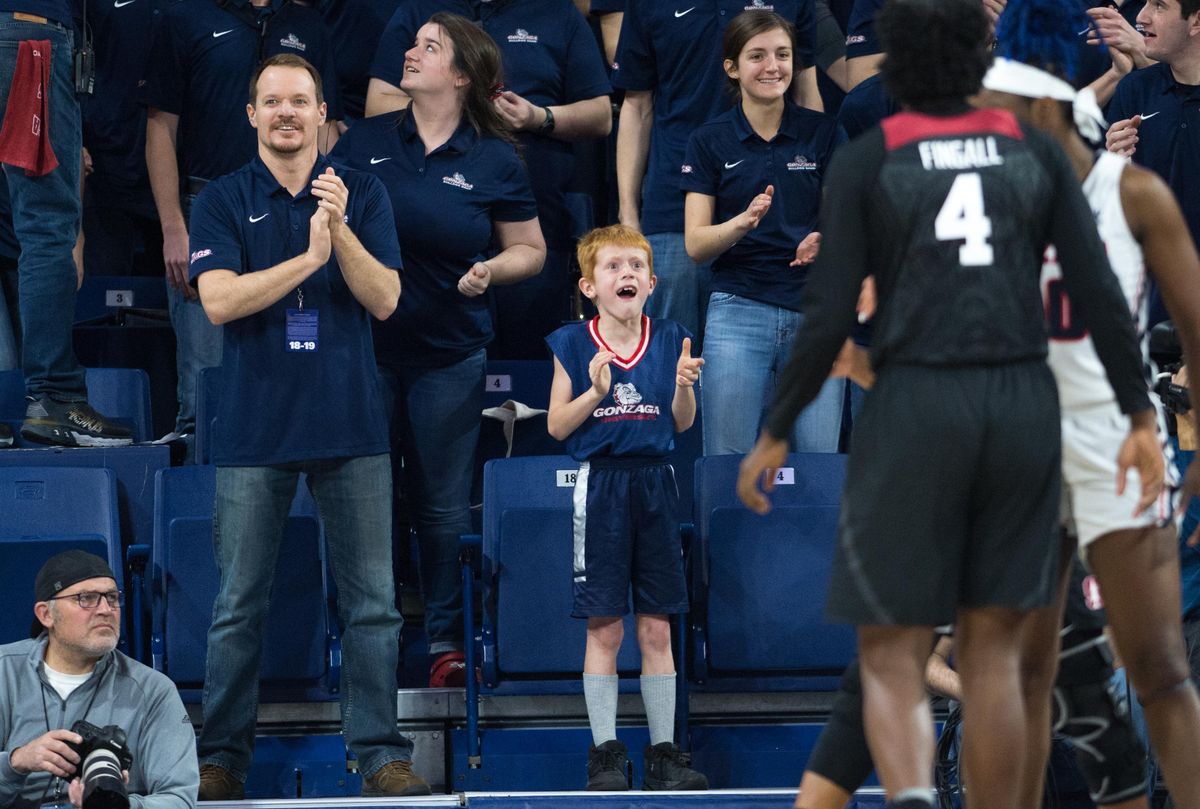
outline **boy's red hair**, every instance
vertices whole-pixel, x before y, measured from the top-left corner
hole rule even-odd
[[[652,249],[643,234],[628,226],[617,224],[591,230],[579,242],[577,248],[577,258],[583,277],[594,283],[596,257],[601,249],[608,246],[636,248],[645,250],[650,277],[654,277]]]

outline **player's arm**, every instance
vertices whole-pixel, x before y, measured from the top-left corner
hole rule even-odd
[[[1200,361],[1200,259],[1178,203],[1168,186],[1156,173],[1131,164],[1123,170],[1120,188],[1122,205],[1132,233],[1142,247],[1146,262],[1157,283],[1164,302],[1176,327],[1184,355],[1185,367]],[[1185,507],[1192,496],[1200,494],[1200,469],[1188,468],[1181,504]],[[1183,416],[1195,425],[1195,409]]]
[[[944,636],[939,638],[935,647],[927,661],[925,672],[925,682],[927,689],[938,695],[958,701],[962,701],[962,690],[960,676],[951,666],[949,662],[953,647],[953,636]]]
[[[1146,420],[1153,427],[1153,413],[1142,368],[1142,359],[1130,312],[1117,279],[1110,266],[1095,226],[1093,215],[1073,171],[1060,149],[1043,141],[1043,151],[1057,191],[1056,204],[1051,205],[1049,239],[1056,247],[1063,274],[1063,280],[1074,310],[1090,333],[1122,411],[1140,421]]]
[[[874,186],[873,174],[879,163],[866,156],[870,149],[877,148],[882,158],[882,134],[876,133],[870,141],[865,138],[838,152],[832,161],[821,207],[822,248],[806,282],[802,310],[804,315],[803,324],[795,339],[792,355],[785,369],[765,429],[774,439],[786,439],[799,412],[816,397],[829,374],[846,338],[850,335],[857,321],[856,308],[863,280],[867,275],[869,232],[864,209],[864,190]]]
[[[572,384],[569,376],[556,355],[553,359],[554,368],[547,419],[548,432],[555,440],[563,441],[584,423],[590,414],[607,395],[611,385],[611,370],[609,364],[615,355],[610,352],[598,352],[589,365],[589,373],[593,384],[578,397],[572,397]]]
[[[654,103],[651,90],[627,91],[621,108],[616,150],[616,169],[619,203],[619,221],[640,231],[641,188],[645,173],[648,158]]]

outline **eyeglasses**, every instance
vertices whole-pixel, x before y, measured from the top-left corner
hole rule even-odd
[[[121,591],[115,590],[107,592],[100,592],[88,591],[62,596],[53,597],[45,600],[75,599],[80,608],[87,610],[93,610],[98,607],[102,598],[106,601],[108,606],[112,609],[118,609],[123,605],[124,595]]]

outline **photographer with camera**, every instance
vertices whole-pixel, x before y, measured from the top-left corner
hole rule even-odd
[[[0,646],[0,809],[35,809],[41,805],[70,803],[76,809],[192,809],[195,805],[199,780],[195,752],[195,735],[179,695],[168,678],[115,650],[120,633],[122,597],[113,572],[103,559],[78,549],[57,554],[46,562],[35,579],[33,639]]]

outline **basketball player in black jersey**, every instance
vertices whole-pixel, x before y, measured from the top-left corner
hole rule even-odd
[[[933,733],[922,676],[937,624],[956,623],[965,706],[964,765],[973,809],[1016,809],[1025,766],[1019,755],[1029,736],[1024,701],[1049,697],[1027,692],[1019,665],[1020,638],[1033,610],[1051,603],[1057,582],[1060,439],[1056,385],[1045,363],[1046,347],[1039,279],[1044,247],[1056,244],[1068,292],[1091,333],[1123,412],[1133,423],[1120,454],[1121,484],[1131,465],[1139,471],[1145,508],[1160,492],[1164,468],[1132,324],[1070,164],[1051,138],[1023,127],[1010,112],[969,108],[989,63],[986,22],[978,0],[891,0],[879,15],[877,29],[885,46],[884,82],[905,110],[841,149],[829,168],[822,214],[823,249],[807,284],[803,326],[763,436],[744,463],[737,490],[750,509],[766,512],[772,471],[784,462],[790,425],[820,387],[856,321],[855,306],[864,277],[875,275],[878,301],[871,358],[878,377],[855,428],[828,606],[829,619],[858,624],[866,730],[877,769],[895,809],[924,809],[932,804]]]

